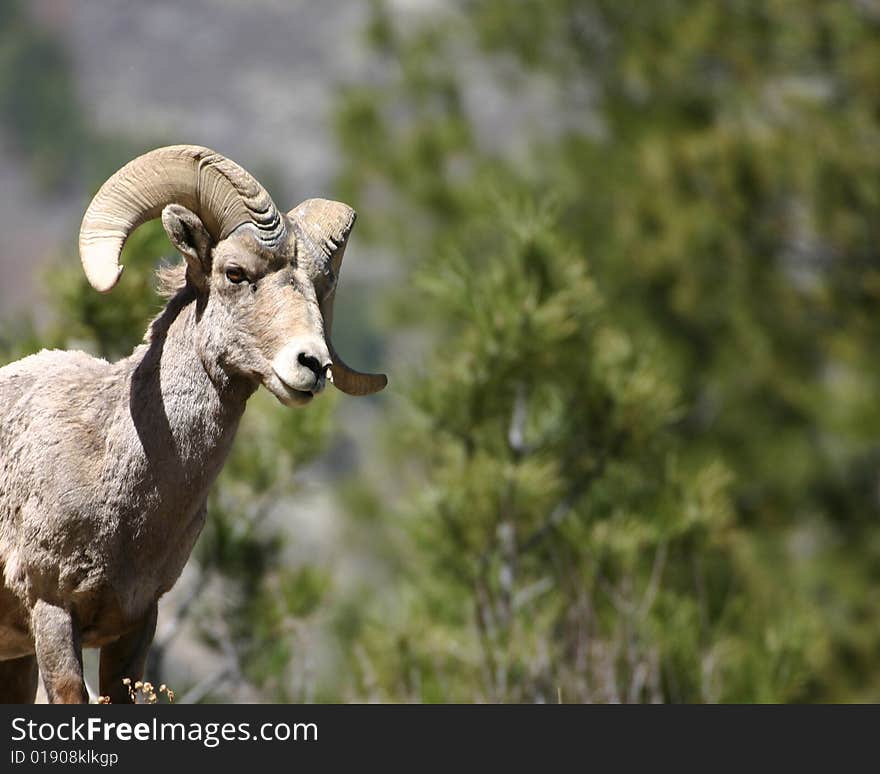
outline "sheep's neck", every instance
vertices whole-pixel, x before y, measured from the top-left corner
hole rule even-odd
[[[156,486],[161,487],[160,500],[179,499],[175,504],[185,510],[200,505],[227,457],[247,400],[256,388],[252,382],[231,376],[215,365],[206,365],[199,353],[195,301],[180,298],[172,301],[151,327],[149,341],[132,357],[136,361],[131,380],[131,415]]]

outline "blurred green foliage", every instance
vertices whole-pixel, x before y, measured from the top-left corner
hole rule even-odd
[[[340,186],[377,243],[406,257],[394,302],[396,327],[419,326],[434,344],[405,391],[406,413],[389,434],[389,453],[408,478],[394,508],[406,555],[395,628],[378,631],[369,653],[382,697],[434,700],[877,700],[878,608],[873,590],[878,574],[878,385],[877,244],[880,15],[871,3],[662,2],[468,0],[422,22],[401,24],[378,2],[368,31],[379,76],[345,94],[336,120],[347,161]],[[526,118],[501,125],[492,112],[501,95]]]

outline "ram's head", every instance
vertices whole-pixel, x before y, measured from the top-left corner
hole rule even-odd
[[[80,255],[91,286],[104,293],[113,289],[123,271],[118,259],[128,235],[142,223],[160,216],[169,238],[186,260],[185,287],[198,303],[197,346],[202,357],[230,372],[261,383],[286,405],[302,405],[323,389],[327,379],[349,395],[366,395],[380,390],[388,383],[385,375],[361,373],[349,368],[336,353],[330,339],[334,295],[346,243],[355,219],[355,211],[343,203],[311,198],[285,214],[279,211],[264,188],[244,168],[204,147],[182,145],[157,149],[129,162],[103,185],[85,213],[80,233]]]

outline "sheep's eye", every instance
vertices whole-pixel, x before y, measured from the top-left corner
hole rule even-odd
[[[233,283],[238,284],[246,280],[246,276],[243,270],[238,267],[231,267],[226,270],[226,278]]]

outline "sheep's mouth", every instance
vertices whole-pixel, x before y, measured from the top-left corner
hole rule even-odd
[[[269,389],[282,403],[289,404],[302,405],[309,402],[315,397],[317,390],[301,390],[290,385],[275,372],[273,370],[274,379],[266,385]]]
[[[286,393],[300,402],[307,402],[311,400],[315,397],[315,392],[311,391],[306,391],[294,388],[289,385],[282,380],[280,380],[283,388]]]

